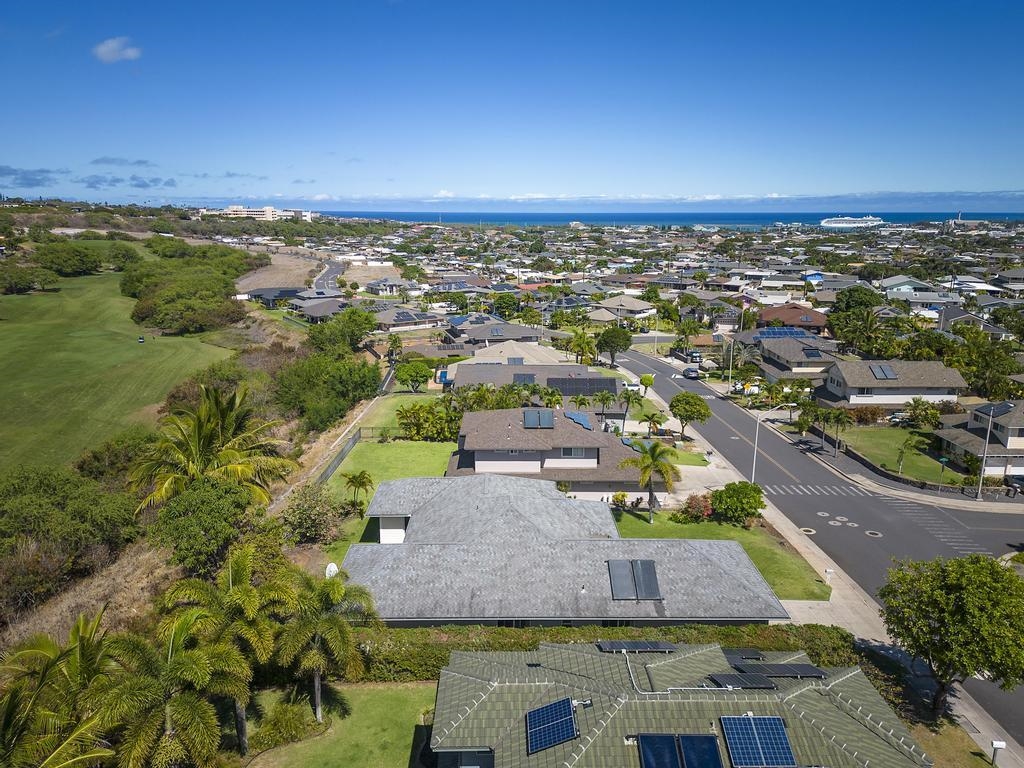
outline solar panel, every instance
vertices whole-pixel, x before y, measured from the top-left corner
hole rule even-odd
[[[566,411],[565,416],[572,421],[588,431],[592,431],[592,426],[588,414],[576,411]]]
[[[897,379],[898,377],[891,365],[887,364],[883,364],[879,366],[882,372],[886,379],[893,380]]]
[[[551,409],[538,410],[539,424],[539,428],[546,429],[552,429],[554,426],[554,415]]]
[[[607,391],[616,395],[616,379],[602,376],[580,376],[576,377],[548,377],[547,386],[556,388],[566,397],[571,397],[575,395],[583,395],[587,396],[595,394],[600,391]]]
[[[880,366],[874,364],[870,364],[869,368],[872,374],[876,380],[883,380],[887,378],[882,371]]]
[[[674,652],[677,648],[674,644],[664,641],[628,640],[626,641],[601,641],[597,643],[598,649],[602,652],[608,653],[627,652],[641,652],[664,653]]]
[[[635,600],[638,596],[634,579],[632,565],[629,560],[609,560],[608,565],[612,596],[613,600]]]
[[[762,664],[740,664],[735,666],[741,673],[756,674],[761,674],[771,677],[800,678],[815,678],[822,679],[827,676],[823,670],[813,664],[801,663],[788,664],[782,663],[766,663]]]
[[[777,687],[773,681],[767,676],[763,674],[713,674],[708,677],[718,686],[724,688],[752,689],[769,690]]]
[[[579,737],[574,708],[571,698],[565,698],[526,713],[527,754],[532,754]]]
[[[681,735],[677,736],[685,768],[722,768],[721,756],[719,750],[717,737],[710,735]]]
[[[753,659],[760,660],[765,658],[763,652],[758,649],[748,648],[737,648],[727,647],[721,649],[726,656],[735,656],[741,659]]]
[[[731,762],[734,768],[793,768],[796,763],[782,719],[777,717],[724,716],[720,718]]]
[[[806,358],[821,358],[822,354],[820,350],[816,349],[804,349],[804,354]]]
[[[660,589],[657,578],[654,560],[632,560],[632,567],[638,599],[643,600],[661,600]]]
[[[523,420],[524,428],[529,429],[535,429],[539,428],[540,421],[539,412],[535,409],[523,410]]]
[[[682,768],[681,756],[678,749],[676,736],[672,734],[638,734],[637,739],[640,756],[641,768]]]

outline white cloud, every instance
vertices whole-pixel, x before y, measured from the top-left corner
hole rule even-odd
[[[93,55],[102,62],[108,64],[128,60],[138,60],[142,54],[141,48],[130,46],[130,38],[121,36],[107,39],[95,46],[92,50]]]
[[[442,198],[447,199],[455,197],[454,193],[446,189],[442,189],[437,192],[434,196],[434,198]]]

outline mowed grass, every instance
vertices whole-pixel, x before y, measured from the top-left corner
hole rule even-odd
[[[840,439],[874,463],[896,473],[899,466],[898,452],[908,437],[917,431],[906,428],[887,426],[854,426],[840,433]],[[908,451],[903,463],[902,476],[913,479],[936,483],[941,479],[944,484],[958,484],[964,475],[948,468],[942,471],[940,462],[933,456],[915,451]],[[923,433],[925,440],[930,442],[930,434]]]
[[[367,413],[359,423],[361,427],[398,429],[397,411],[401,408],[413,405],[428,404],[439,397],[434,393],[420,393],[416,394],[392,394],[380,398],[371,411]]]
[[[620,534],[623,538],[664,538],[734,540],[739,543],[780,599],[803,600],[828,600],[831,591],[806,561],[779,537],[760,527],[749,529],[709,522],[680,524],[672,522],[665,513],[656,513],[653,525],[647,523],[647,513],[624,512],[616,523]]]
[[[347,710],[347,715],[333,714],[330,726],[324,734],[304,741],[276,748],[256,757],[250,764],[251,768],[373,768],[419,768],[420,762],[411,758],[415,740],[418,753],[426,730],[421,724],[423,716],[433,708],[437,683],[419,683],[340,685],[335,687]]]
[[[366,470],[374,480],[374,490],[383,481],[412,477],[439,477],[444,475],[450,456],[456,448],[456,443],[437,443],[406,441],[393,441],[388,443],[360,442],[352,450],[328,482],[328,488],[337,498],[345,498],[349,493],[345,488],[344,473],[356,473]]]
[[[37,465],[69,462],[132,423],[155,421],[155,407],[172,387],[194,371],[231,354],[194,338],[156,337],[146,334],[129,317],[135,300],[119,295],[119,275],[109,273],[61,280],[58,292],[16,296],[0,296],[0,355],[4,368],[0,383],[0,467],[22,463]],[[139,335],[145,335],[145,344],[136,342]]]

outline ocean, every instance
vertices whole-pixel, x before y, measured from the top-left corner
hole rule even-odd
[[[867,215],[877,216],[889,223],[939,222],[960,216],[965,219],[983,219],[991,221],[1005,221],[1024,220],[1023,213],[961,212],[913,212],[843,211],[788,213],[781,212],[677,213],[668,212],[576,213],[516,212],[430,212],[386,211],[320,211],[325,215],[347,218],[384,219],[406,222],[503,226],[563,226],[575,221],[587,224],[613,226],[715,226],[727,229],[754,230],[770,227],[779,222],[790,224],[818,225],[822,219],[832,216],[844,215],[857,217]]]

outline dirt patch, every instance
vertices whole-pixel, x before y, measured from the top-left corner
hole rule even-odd
[[[255,270],[244,275],[236,281],[236,288],[241,292],[262,288],[303,286],[322,269],[321,262],[311,255],[303,256],[293,253],[276,252],[271,254],[271,265]]]
[[[169,552],[140,541],[129,545],[115,562],[97,573],[74,584],[36,609],[15,620],[0,635],[0,648],[9,647],[39,633],[45,633],[55,637],[65,637],[68,630],[79,614],[94,614],[106,605],[104,625],[108,631],[127,630],[146,617],[150,609],[154,596],[161,592],[173,581],[182,577],[182,569],[169,563]]]
[[[400,277],[400,271],[394,267],[380,267],[376,266],[372,267],[358,264],[352,264],[346,268],[343,279],[346,283],[357,282],[361,287],[374,280],[385,278],[396,278]]]

